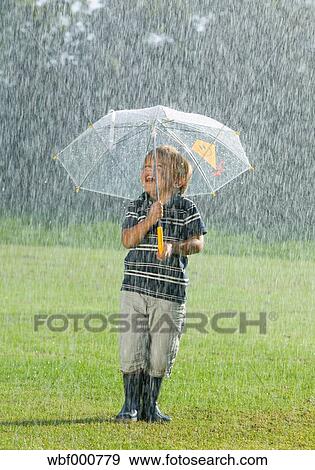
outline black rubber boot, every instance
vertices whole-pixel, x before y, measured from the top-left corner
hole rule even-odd
[[[161,412],[158,406],[157,401],[161,386],[163,378],[161,377],[153,377],[145,373],[145,393],[143,398],[144,402],[145,417],[141,419],[144,419],[149,422],[170,422],[171,418]]]
[[[142,370],[139,376],[139,397],[137,411],[138,409],[138,420],[142,420],[146,421],[147,419],[146,409],[147,407],[147,397],[146,399],[147,391],[147,385],[146,381],[149,376],[147,373]]]
[[[139,389],[140,377],[142,376],[142,372],[138,371],[138,372],[126,374],[123,374],[124,389],[125,397],[125,401],[123,406],[121,410],[117,416],[116,416],[115,420],[120,422],[123,421],[137,421],[138,417],[138,411],[140,407],[140,398]]]

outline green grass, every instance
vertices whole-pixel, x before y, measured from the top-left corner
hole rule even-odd
[[[66,332],[54,333],[43,326],[35,333],[33,326],[34,314],[83,314],[100,312],[108,315],[119,312],[119,291],[123,270],[124,251],[119,248],[119,230],[115,224],[92,227],[75,226],[62,229],[25,226],[17,221],[2,225],[0,236],[0,357],[0,448],[5,449],[209,449],[213,448],[246,449],[314,449],[315,394],[314,389],[314,251],[311,244],[307,244],[308,256],[304,251],[306,245],[292,242],[277,253],[276,245],[268,246],[239,236],[227,238],[211,231],[205,253],[191,257],[188,271],[191,281],[187,312],[201,312],[208,316],[207,335],[188,328],[182,339],[178,356],[170,380],[165,380],[159,402],[162,410],[171,415],[174,420],[168,425],[140,423],[124,424],[112,423],[111,418],[120,410],[123,393],[119,367],[117,334],[108,328],[100,333],[73,330],[73,323]],[[267,334],[259,334],[258,327],[249,327],[247,333],[220,334],[211,329],[210,320],[216,312],[238,311],[236,318],[220,322],[225,327],[239,326],[239,312],[246,312],[248,318],[257,319],[260,312],[267,312]]]

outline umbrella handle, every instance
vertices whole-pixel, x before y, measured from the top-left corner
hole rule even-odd
[[[158,226],[157,229],[158,248],[158,250],[159,255],[161,255],[163,252],[164,247],[163,236],[163,230],[162,226]]]

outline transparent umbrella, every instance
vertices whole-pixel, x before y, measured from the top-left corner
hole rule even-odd
[[[251,168],[237,132],[211,118],[202,115],[182,112],[163,106],[157,106],[149,108],[130,110],[111,111],[95,123],[89,125],[88,129],[53,158],[59,160],[73,181],[76,191],[85,190],[127,199],[136,199],[142,191],[140,175],[145,156],[150,151],[161,145],[172,145],[183,154],[192,166],[193,173],[186,196],[215,194],[217,190],[241,174]],[[160,229],[159,238],[159,252],[162,246],[162,234]]]

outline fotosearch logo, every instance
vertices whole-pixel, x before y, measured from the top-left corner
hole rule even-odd
[[[184,332],[190,329],[195,330],[203,334],[208,334],[211,330],[219,334],[246,334],[249,329],[255,328],[258,333],[263,335],[267,333],[267,312],[260,312],[255,315],[244,312],[229,311],[231,312],[221,312],[213,314],[209,314],[198,312],[191,312],[187,313],[185,319],[177,320],[166,314],[162,315],[150,330],[150,332],[168,333],[173,331]],[[84,330],[93,333],[100,333],[107,329],[111,332],[122,333],[132,330],[132,332],[144,333],[148,331],[148,317],[138,314],[131,315],[122,313],[109,314],[95,313],[87,314],[53,314],[51,315],[39,314],[34,315],[34,331],[38,332],[40,328],[46,328],[52,332],[64,332],[71,328],[73,332],[78,332]],[[269,316],[269,320],[275,320],[277,316],[274,314]]]

